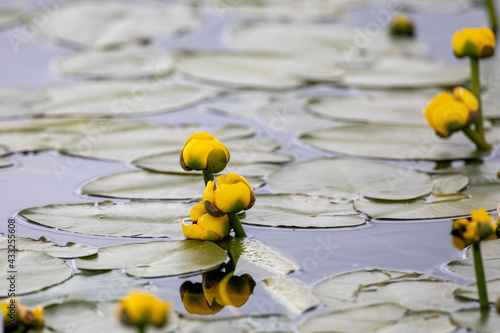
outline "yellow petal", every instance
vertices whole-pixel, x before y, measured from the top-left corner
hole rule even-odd
[[[226,213],[236,213],[247,208],[250,204],[251,200],[251,195],[249,187],[244,183],[240,183],[234,184],[223,184],[217,187],[215,191],[215,204],[217,208]]]
[[[197,222],[200,218],[202,216],[206,214],[207,213],[205,209],[204,202],[202,201],[192,207],[190,211],[190,217],[193,222]]]
[[[207,184],[203,194],[203,202],[208,201],[211,203],[214,203],[215,201],[215,190],[214,192],[215,181],[208,181]],[[218,180],[220,177],[217,178],[217,179]]]
[[[479,107],[479,104],[477,99],[474,94],[470,91],[464,88],[460,87],[456,87],[453,91],[455,96],[459,99],[472,111],[477,111]]]
[[[186,238],[191,239],[196,239],[194,240],[200,239],[199,237],[204,230],[197,224],[193,224],[189,225],[185,223],[185,222],[181,220],[181,222],[182,230]]]
[[[229,219],[226,214],[222,217],[214,217],[208,214],[204,214],[199,220],[197,224],[202,230],[214,232],[218,237],[220,239],[226,237],[229,233],[231,229]]]
[[[199,132],[190,136],[186,141],[183,147],[184,148],[185,148],[187,144],[194,140],[211,140],[216,138],[214,137],[208,133],[204,132]]]
[[[480,222],[491,222],[493,218],[490,216],[484,208],[481,208],[476,211],[472,210],[471,211],[471,218],[473,221]]]

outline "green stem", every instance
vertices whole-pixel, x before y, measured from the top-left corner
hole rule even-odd
[[[228,217],[231,225],[232,227],[235,231],[235,236],[238,237],[246,237],[246,234],[237,215],[238,214],[227,214]]]
[[[476,278],[476,282],[478,291],[479,299],[481,310],[489,310],[489,304],[487,292],[485,279],[483,266],[480,249],[480,241],[472,243],[474,263]]]
[[[214,179],[213,173],[203,170],[203,175],[205,186],[206,186],[209,181],[213,181]]]
[[[484,137],[480,137],[480,135],[469,127],[466,127],[462,129],[463,131],[466,135],[476,146],[478,151],[487,151],[491,150],[491,145],[484,141]]]
[[[490,26],[496,37],[498,27],[496,10],[494,0],[485,0],[486,6],[488,11],[490,22]]]
[[[481,93],[480,80],[479,59],[470,57],[471,65],[471,81],[472,91],[476,98],[478,102],[478,112],[477,117],[475,123],[475,129],[477,133],[481,136],[484,142],[484,132],[482,112]]]

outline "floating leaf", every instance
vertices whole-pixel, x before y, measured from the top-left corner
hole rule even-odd
[[[163,76],[171,73],[174,67],[173,58],[170,54],[158,48],[150,46],[134,45],[130,45],[122,48],[100,49],[91,49],[67,55],[60,59],[58,64],[61,71],[68,75],[73,76],[92,78],[111,78],[115,79],[128,78],[153,77]],[[158,85],[160,81],[152,81]],[[143,83],[142,87],[146,87],[148,85]]]
[[[394,303],[384,303],[340,311],[332,312],[316,316],[308,319],[299,326],[300,333],[317,332],[333,332],[344,333],[371,332],[373,331],[386,333],[393,332],[417,333],[421,332],[436,333],[446,333],[455,331],[457,327],[451,323],[448,314],[442,312],[418,311],[407,315],[407,309]]]
[[[438,176],[433,178],[434,186],[433,191],[432,189],[432,194],[437,195],[451,195],[455,194],[463,189],[468,185],[469,181],[468,177],[464,175],[457,174],[455,175],[448,175]]]
[[[71,301],[85,301],[92,302],[115,301],[121,299],[132,290],[142,289],[149,284],[145,279],[128,276],[120,271],[113,271],[109,272],[92,275],[75,275],[70,279],[56,286],[39,292],[26,295],[21,297],[21,304],[29,306],[34,306],[39,305],[46,306],[50,304],[61,303]]]
[[[317,307],[319,303],[308,287],[304,285],[301,281],[284,276],[277,277],[271,277],[264,280],[265,286],[272,296],[276,298],[279,302],[283,304],[295,314],[299,314]]]
[[[496,239],[481,243],[481,250],[485,275],[488,280],[500,278],[500,240]],[[475,272],[471,247],[467,247],[467,258],[463,260],[457,260],[447,263],[445,267],[453,272],[470,278],[475,279]],[[475,292],[468,286],[456,291],[459,293],[465,292],[468,294]],[[477,289],[474,294],[477,299]],[[494,286],[493,289],[498,289],[499,287]],[[496,285],[499,282],[492,282]],[[495,295],[492,299],[496,299]]]
[[[424,91],[406,92],[393,92],[364,94],[328,96],[322,97],[314,97],[309,100],[306,105],[306,110],[313,114],[326,119],[338,121],[391,124],[428,124],[422,112],[438,91],[428,90]]]
[[[285,90],[299,87],[309,82],[334,82],[339,80],[343,72],[331,64],[325,64],[294,56],[277,53],[267,53],[249,52],[243,53],[217,52],[209,53],[186,53],[178,58],[177,69],[186,76],[195,80],[228,87],[273,90]]]
[[[205,187],[202,180],[199,175],[191,175],[169,174],[146,171],[129,171],[110,175],[98,178],[86,184],[82,189],[82,194],[97,196],[117,198],[140,199],[192,199],[201,198]],[[252,178],[247,178],[251,186],[257,188],[263,185],[264,181]]]
[[[290,325],[288,317],[280,314],[266,314],[262,315],[255,315],[251,316],[245,315],[239,315],[234,317],[209,319],[204,317],[182,317],[179,324],[180,332],[203,333],[236,332],[234,333],[255,332],[289,332],[287,329]]]
[[[76,265],[79,269],[86,270],[106,270],[124,268],[126,273],[133,276],[144,277],[150,277],[171,276],[199,272],[215,268],[221,264],[226,260],[227,256],[225,251],[217,245],[211,242],[204,242],[192,240],[177,240],[173,241],[156,241],[140,243],[131,243],[111,246],[100,248],[97,257],[90,259],[82,258],[76,259]]]
[[[144,157],[158,154],[166,152],[173,152],[181,149],[188,137],[197,132],[205,130],[197,126],[178,127],[172,128],[156,126],[148,126],[150,127],[139,128],[115,132],[100,136],[95,143],[86,138],[64,147],[61,151],[65,154],[89,158],[128,162]],[[216,137],[222,142],[237,138],[242,138],[250,136],[255,133],[253,129],[244,126],[228,125],[207,131]]]
[[[14,163],[10,160],[6,158],[0,157],[0,168],[12,166],[13,164]]]
[[[335,276],[327,279],[313,286],[313,294],[324,304],[336,310],[389,302],[398,304],[412,310],[454,311],[463,307],[467,303],[458,302],[451,293],[459,286],[451,282],[432,278],[419,277],[414,274],[409,274],[407,279],[404,275],[392,279],[388,277],[384,279],[384,275],[388,275],[392,272],[374,271],[359,271]]]
[[[102,332],[125,333],[134,332],[131,328],[124,325],[119,321],[116,311],[118,304],[114,302],[93,303],[87,302],[78,302],[74,301],[50,306],[46,308],[44,314],[45,326],[61,333],[73,333],[84,327],[86,332]],[[160,329],[153,326],[148,326],[148,332],[159,333],[163,333],[175,331],[178,325],[179,318],[172,310],[168,316],[166,326]]]
[[[24,209],[18,214],[29,220],[42,225],[60,230],[85,234],[89,235],[139,237],[160,237],[181,238],[183,234],[178,219],[189,215],[189,210],[191,206],[184,203],[141,201],[135,201],[119,204],[105,201],[98,203],[90,203],[59,205],[51,205]]]
[[[323,24],[300,24],[252,23],[238,26],[231,33],[233,43],[239,48],[246,50],[284,52],[311,57],[323,61],[334,62],[346,68],[368,66],[373,60],[374,55],[410,52],[423,55],[427,48],[421,43],[415,40],[403,40],[391,38],[388,34],[380,33],[369,37],[360,29],[352,26]],[[321,8],[320,3],[316,8]],[[368,37],[370,42],[365,42]]]
[[[17,237],[15,240],[15,248],[20,251],[26,251],[26,250],[46,253],[55,257],[62,258],[72,258],[89,256],[97,253],[97,249],[86,245],[69,242],[63,245],[60,245],[50,241],[48,241],[43,237],[37,240],[27,238]],[[0,248],[5,249],[9,248],[10,243],[8,237],[0,237]],[[60,216],[63,218],[68,219],[68,216]]]
[[[338,204],[340,203],[333,203],[329,198],[300,195],[265,195],[257,195],[258,205],[249,210],[241,220],[243,223],[268,226],[280,226],[306,228],[313,227],[319,228],[338,227],[349,227],[361,225],[365,223],[365,219],[359,216],[357,212],[353,209],[352,203]]]
[[[362,89],[401,89],[406,88],[410,89],[461,85],[467,82],[470,77],[470,70],[468,65],[451,65],[437,60],[404,56],[386,56],[378,58],[375,62],[369,69],[365,68],[358,69],[352,68],[346,69],[345,77],[341,84]]]
[[[39,115],[41,107],[47,103],[50,97],[43,92],[29,91],[25,90],[3,89],[0,92],[0,118],[7,118],[30,117]]]
[[[50,38],[79,47],[107,46],[137,41],[141,42],[156,37],[170,37],[188,29],[192,29],[199,24],[199,20],[194,10],[188,7],[180,6],[169,6],[151,3],[123,3],[110,1],[105,3],[90,1],[69,2],[59,8],[57,14],[52,17],[43,25],[37,24],[37,17],[47,14],[43,11],[35,12],[29,24],[31,28]]]
[[[275,190],[281,193],[301,193],[313,195],[321,195],[331,197],[339,197],[353,199],[360,195],[372,198],[391,200],[403,200],[423,196],[430,193],[433,186],[431,178],[425,174],[402,167],[381,163],[340,158],[323,158],[315,160],[303,162],[284,167],[279,172],[271,174],[268,178],[269,185]]]
[[[284,144],[280,142],[273,140],[264,138],[257,136],[257,137],[237,139],[231,139],[231,141],[225,141],[224,144],[229,151],[238,150],[252,151],[259,152],[272,152],[282,148]]]
[[[272,172],[280,169],[279,166],[272,164],[279,164],[289,162],[293,160],[293,156],[285,154],[269,152],[243,151],[230,150],[230,162],[223,173],[229,172],[239,174],[246,177],[254,177],[265,176]],[[195,171],[186,171],[182,169],[179,163],[179,158],[181,151],[167,153],[146,157],[132,162],[137,166],[152,171],[170,173],[189,174],[201,174],[201,172]]]
[[[49,116],[105,117],[109,116],[124,117],[138,115],[169,112],[185,108],[196,104],[204,100],[208,95],[207,89],[187,85],[167,84],[151,79],[152,80],[122,81],[94,81],[49,87],[45,91],[51,97],[51,101],[43,110],[44,115]]]
[[[496,311],[492,309],[491,311],[483,311],[479,309],[465,309],[452,313],[452,318],[453,322],[460,326],[471,330],[478,333],[492,333],[497,331],[500,326],[500,314]]]
[[[72,276],[72,271],[63,260],[54,257],[46,253],[33,251],[20,251],[15,253],[15,257],[14,264],[8,261],[8,254],[13,254],[2,248],[0,251],[1,258],[0,259],[0,285],[1,289],[0,293],[0,297],[8,297],[11,282],[8,279],[15,275],[15,286],[14,291],[16,295],[21,295],[37,291],[60,283],[68,279]]]
[[[393,159],[409,161],[414,160],[427,160],[446,161],[458,159],[480,158],[481,154],[477,153],[476,148],[463,134],[457,133],[450,138],[446,139],[439,138],[428,126],[421,126],[378,124],[354,124],[303,134],[300,139],[307,144],[327,151],[354,156],[385,159]],[[500,142],[500,129],[494,127],[486,131],[487,140],[492,143]]]
[[[495,209],[500,201],[500,184],[487,184],[468,188],[461,193],[467,197],[460,200],[431,203],[427,203],[422,199],[399,203],[393,202],[360,201],[356,201],[354,205],[356,209],[368,215],[374,219],[394,219],[398,220],[417,219],[425,219],[448,218],[469,215],[471,210],[483,207],[487,210]]]

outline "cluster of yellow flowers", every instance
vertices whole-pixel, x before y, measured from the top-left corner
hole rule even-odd
[[[203,171],[206,186],[203,196],[203,201],[192,207],[190,213],[193,224],[187,224],[182,221],[182,229],[186,237],[190,239],[213,241],[219,241],[228,235],[233,227],[237,236],[246,236],[236,214],[252,207],[255,201],[255,194],[249,183],[241,176],[228,172],[227,176],[221,175],[215,181],[212,174],[222,171],[226,166],[230,158],[227,148],[209,133],[202,132],[191,135],[184,145],[180,158],[181,167],[186,170],[194,170]]]
[[[168,313],[171,311],[172,307],[171,303],[160,299],[151,293],[140,291],[132,291],[120,302],[117,311],[118,316],[124,325],[138,327],[142,329],[150,324],[156,327],[162,327],[166,324]]]
[[[3,315],[3,325],[6,332],[27,332],[32,329],[40,329],[44,327],[44,323],[43,314],[44,310],[42,306],[37,306],[33,309],[23,305],[16,298],[12,298],[0,304],[0,308]]]
[[[471,213],[471,218],[462,218],[454,220],[452,228],[453,242],[454,246],[461,250],[473,243],[477,243],[484,240],[497,239],[497,223],[494,218],[490,216],[484,208],[481,208],[476,211],[472,210]]]

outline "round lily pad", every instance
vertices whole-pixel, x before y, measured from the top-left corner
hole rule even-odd
[[[126,273],[133,276],[146,277],[172,276],[177,275],[199,272],[215,268],[221,264],[226,260],[227,256],[226,252],[220,247],[214,243],[191,240],[178,240],[174,241],[156,241],[141,243],[131,243],[100,248],[97,257],[89,259],[83,258],[76,259],[76,265],[79,269],[86,270],[106,270],[124,268]]]
[[[27,251],[25,250],[43,252],[58,258],[72,258],[89,256],[97,253],[97,249],[86,245],[69,242],[65,244],[61,245],[48,241],[43,237],[37,240],[29,238],[16,237],[15,248],[20,251]],[[0,237],[0,248],[5,249],[9,247],[9,239],[6,237]]]
[[[405,332],[410,333],[426,332],[433,333],[452,333],[458,328],[450,322],[450,318],[448,314],[443,312],[427,311],[419,311],[408,314],[408,309],[393,303],[383,303],[341,311],[337,311],[312,317],[308,319],[299,326],[300,333],[319,332],[356,333],[359,332],[374,332],[372,331],[387,333]]]
[[[341,83],[342,85],[351,86],[362,89],[401,89],[405,88],[410,89],[434,87],[443,87],[454,86],[464,84],[469,81],[470,75],[470,70],[468,65],[452,65],[436,60],[424,58],[401,56],[387,56],[377,58],[370,68],[352,68],[346,69],[344,79]]]
[[[204,53],[187,53],[180,55],[177,64],[177,69],[187,77],[194,80],[234,88],[241,88],[275,90],[284,90],[297,88],[310,82],[335,82],[339,80],[343,72],[332,64],[322,63],[295,56],[278,53],[252,52],[206,52]]]
[[[169,174],[146,171],[130,171],[128,172],[114,174],[102,177],[87,183],[82,189],[82,194],[97,196],[117,198],[136,199],[173,199],[182,200],[201,198],[205,187],[203,183],[203,178],[199,175],[191,175]],[[263,180],[252,178],[247,178],[251,186],[256,188],[261,186],[265,183]]]
[[[293,156],[285,154],[270,152],[244,151],[240,151],[230,150],[230,162],[224,170],[224,173],[229,172],[239,174],[243,176],[265,176],[274,171],[281,169],[276,164],[286,163],[293,160]],[[201,174],[201,172],[193,171],[188,172],[182,169],[179,163],[180,150],[176,152],[167,153],[146,157],[132,162],[137,166],[149,170],[159,172],[184,174],[188,173]]]
[[[183,146],[186,140],[194,133],[207,130],[197,126],[171,127],[155,126],[151,126],[140,128],[134,128],[101,135],[96,143],[92,142],[87,138],[82,139],[64,147],[61,151],[64,154],[88,158],[127,162],[131,162],[140,158],[167,152],[179,151]],[[216,137],[223,143],[227,140],[252,136],[255,132],[252,128],[236,125],[229,125],[209,130],[207,131]]]
[[[61,71],[67,75],[90,78],[111,78],[115,79],[149,77],[157,77],[166,75],[173,71],[174,65],[174,61],[172,55],[158,48],[151,46],[133,45],[120,48],[102,49],[91,49],[78,52],[67,55],[60,59],[58,64]]]
[[[485,184],[483,185],[471,187],[460,193],[467,197],[459,197],[458,200],[429,203],[422,199],[405,202],[362,201],[356,201],[354,205],[356,209],[366,214],[374,219],[382,219],[409,220],[447,218],[469,215],[471,210],[475,210],[482,207],[488,210],[496,209],[500,200],[500,184]]]
[[[338,204],[340,203],[333,203],[329,198],[300,195],[288,195],[284,194],[270,195],[265,194],[257,196],[258,205],[256,205],[250,210],[246,212],[245,217],[240,220],[244,223],[249,224],[269,226],[279,226],[305,228],[312,228],[350,227],[365,224],[365,219],[359,216],[353,208],[352,203]]]
[[[0,89],[0,118],[11,118],[32,117],[40,114],[41,108],[49,102],[50,98],[46,93],[39,91],[18,90],[10,89]]]
[[[333,152],[348,155],[384,159],[393,159],[409,161],[414,160],[425,160],[446,161],[460,159],[469,159],[483,156],[476,151],[476,147],[461,133],[456,133],[448,139],[439,138],[429,126],[409,125],[367,124],[355,124],[335,127],[325,130],[306,133],[300,137],[302,141],[314,147]],[[486,139],[491,143],[500,142],[500,129],[495,126],[486,131]]]
[[[90,203],[59,205],[50,205],[42,207],[35,207],[22,210],[19,215],[35,223],[65,231],[80,233],[89,235],[139,237],[159,237],[182,238],[183,234],[178,219],[188,216],[191,205],[182,203],[144,201],[135,201],[119,204],[105,201],[98,203]]]
[[[489,240],[481,243],[481,252],[483,260],[483,265],[487,280],[500,278],[500,239],[495,239],[493,240]],[[469,245],[467,249],[467,257],[463,260],[457,260],[447,263],[445,267],[453,272],[470,278],[475,279],[475,271],[473,261],[472,249]],[[456,291],[464,295],[462,291],[466,291],[465,294],[475,293],[477,299],[477,288],[475,292],[470,286],[466,286],[463,290],[460,289]],[[491,289],[497,291],[500,286],[496,286]],[[497,285],[498,281],[493,284]],[[496,292],[492,290],[492,294]],[[495,295],[492,299],[496,299]]]
[[[469,184],[469,179],[467,176],[459,174],[455,174],[451,175],[447,175],[437,176],[433,178],[434,187],[431,194],[438,195],[452,195],[456,194],[463,189]]]
[[[428,194],[432,191],[433,185],[431,178],[425,174],[401,167],[382,163],[340,158],[324,158],[315,160],[303,162],[287,166],[278,172],[271,174],[268,178],[268,183],[272,188],[280,193],[296,193],[353,199],[362,196],[373,198],[389,200],[402,200],[420,197]]]
[[[123,3],[115,1],[98,2],[94,1],[81,1],[77,2],[70,2],[61,6],[55,16],[45,19],[43,26],[39,21],[48,16],[43,10],[34,13],[29,23],[32,28],[49,38],[82,48],[96,46],[100,47],[127,43],[137,41],[143,41],[158,37],[170,37],[188,29],[192,29],[199,24],[199,20],[194,10],[189,7],[165,5],[150,3]]]
[[[279,276],[275,277],[271,277],[264,280],[264,288],[270,293],[272,297],[276,299],[294,314],[297,315],[312,309],[318,306],[319,302],[311,292],[311,290],[302,282],[296,279],[293,279],[286,276]]]
[[[106,117],[110,116],[121,117],[168,112],[186,108],[202,101],[208,97],[208,91],[202,88],[188,85],[168,84],[150,79],[149,80],[109,81],[94,81],[50,87],[45,90],[46,94],[51,97],[51,102],[42,109],[44,116],[59,116]]]
[[[496,332],[500,326],[500,314],[492,308],[490,311],[483,311],[480,309],[473,308],[475,309],[466,309],[455,312],[451,314],[453,322],[460,326],[468,329],[478,333],[489,333]]]
[[[14,263],[8,261],[8,250],[4,249],[0,249],[1,258],[0,259],[0,278],[1,280],[0,285],[1,289],[0,293],[0,297],[6,297],[8,296],[11,283],[10,278],[15,275],[13,281],[15,285],[14,291],[16,295],[21,295],[37,291],[60,283],[68,279],[72,276],[72,271],[63,260],[54,257],[46,253],[35,251],[16,251]]]

